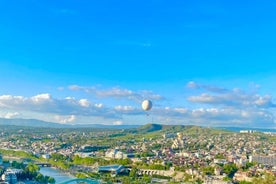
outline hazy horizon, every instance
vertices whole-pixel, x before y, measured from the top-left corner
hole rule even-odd
[[[275,48],[276,38],[276,1],[266,2],[259,1],[247,2],[233,1],[229,2],[203,1],[191,2],[156,0],[145,1],[127,0],[120,1],[106,0],[97,2],[83,1],[38,1],[34,0],[13,2],[6,0],[1,0],[0,5],[0,14],[1,18],[0,31],[0,117],[10,119],[14,118],[33,119],[66,124],[80,124],[141,125],[153,122],[163,124],[188,124],[204,126],[219,126],[276,128],[275,100],[276,92],[274,84],[276,80]],[[153,108],[147,112],[142,111],[141,103],[145,98],[153,101]]]

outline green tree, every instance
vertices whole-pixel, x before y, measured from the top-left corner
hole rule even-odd
[[[223,167],[224,172],[229,176],[227,177],[233,178],[233,177],[235,173],[238,169],[236,165],[234,164],[225,164]]]
[[[218,153],[215,157],[215,159],[225,159],[225,157],[222,153]]]
[[[254,166],[255,164],[251,162],[246,162],[245,166],[242,167],[243,171],[247,171],[250,167]]]
[[[184,182],[188,182],[192,179],[192,175],[185,173],[184,174]]]
[[[261,184],[275,184],[276,178],[275,176],[271,174],[265,173],[262,177],[254,178],[252,181],[252,183]]]
[[[223,178],[223,181],[231,181],[233,179],[227,176]]]
[[[246,181],[242,180],[244,181],[240,181],[239,184],[254,184],[252,182]]]
[[[44,176],[40,173],[36,175],[38,176],[35,177],[35,180],[41,183],[44,183]]]
[[[13,168],[20,169],[24,169],[25,168],[23,163],[21,162],[13,161],[11,165]]]
[[[143,175],[142,179],[141,177],[141,182],[144,183],[151,183],[151,177],[147,175]]]
[[[37,165],[33,163],[29,163],[25,168],[24,170],[27,174],[28,172],[28,174],[31,178],[35,177],[40,169],[38,165],[37,167]]]
[[[51,156],[52,160],[59,161],[57,160],[62,161],[68,160],[67,159],[67,157],[61,154],[57,153],[52,153]]]
[[[138,170],[136,167],[133,167],[130,172],[129,175],[129,177],[134,178],[138,177],[137,176]]]
[[[48,179],[48,183],[53,184],[55,184],[56,181],[55,180],[53,177],[49,177]]]
[[[79,173],[81,172],[77,173],[76,177],[79,178],[87,178],[87,175],[84,173]]]
[[[202,170],[203,174],[204,172],[204,175],[214,175],[214,167],[210,166],[209,166],[202,168]]]

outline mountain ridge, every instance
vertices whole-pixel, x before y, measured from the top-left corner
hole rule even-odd
[[[17,126],[36,127],[42,127],[61,128],[102,128],[121,129],[136,128],[140,126],[141,125],[113,125],[95,124],[65,124],[50,122],[45,121],[41,120],[33,119],[24,119],[16,118],[12,119],[0,118],[0,125],[12,125]]]

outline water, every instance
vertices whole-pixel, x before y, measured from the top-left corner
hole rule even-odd
[[[41,167],[40,169],[40,173],[44,175],[45,177],[45,175],[50,176],[54,178],[57,184],[58,183],[62,182],[72,179],[76,178],[68,174],[64,173],[57,169],[49,167]]]
[[[76,178],[69,174],[64,173],[57,169],[49,167],[41,167],[39,172],[45,176],[50,176],[54,178],[56,182],[56,184],[60,183],[74,179],[76,179]],[[87,183],[92,184],[97,184],[100,182],[96,181],[90,181]],[[73,182],[69,182],[72,183],[78,183],[75,181]],[[85,182],[87,182],[86,180]]]

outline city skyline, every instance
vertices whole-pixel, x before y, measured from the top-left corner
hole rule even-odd
[[[276,128],[275,95],[276,67],[275,58],[276,4],[272,1],[241,2],[237,1],[225,2],[208,1],[186,2],[160,0],[142,1],[119,1],[107,0],[99,2],[56,1],[41,1],[31,0],[26,2],[2,0],[0,4],[0,14],[1,18],[0,31],[0,118],[15,118],[36,119],[53,122],[76,124],[145,124],[151,122],[165,124],[190,124],[208,126],[235,126],[269,128]],[[142,110],[141,104],[143,99],[150,99],[153,103],[153,109],[147,113]]]

